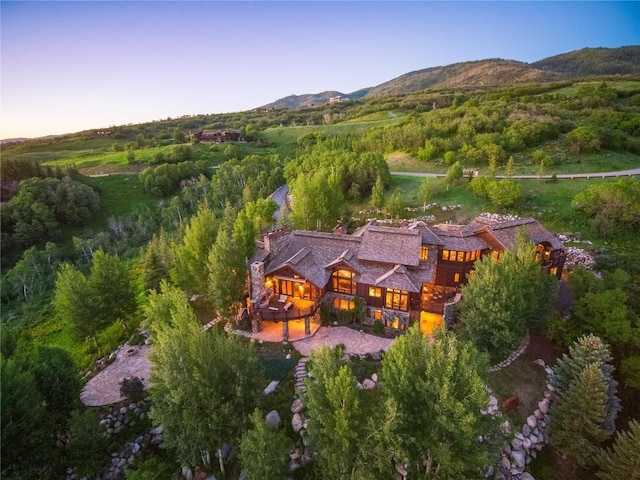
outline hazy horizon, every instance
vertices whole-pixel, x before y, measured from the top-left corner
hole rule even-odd
[[[465,61],[500,58],[530,63],[548,57],[588,47],[616,47],[640,44],[640,2],[186,2],[1,2],[0,78],[0,138],[35,137],[191,115],[244,111],[264,105],[283,97],[332,90],[348,93],[382,83],[408,72]]]

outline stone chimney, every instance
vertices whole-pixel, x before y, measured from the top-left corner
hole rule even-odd
[[[251,305],[255,308],[266,295],[265,276],[264,262],[255,261],[250,266],[251,288]]]
[[[286,246],[288,243],[289,239],[288,235],[290,232],[284,229],[280,229],[272,232],[266,233],[264,236],[264,249],[270,254],[272,258],[279,254]]]

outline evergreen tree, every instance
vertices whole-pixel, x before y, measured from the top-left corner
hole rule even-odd
[[[561,394],[551,406],[550,412],[549,435],[551,444],[557,449],[573,458],[580,466],[585,467],[593,465],[594,459],[600,445],[609,435],[604,427],[607,416],[607,392],[608,386],[604,376],[597,363],[590,363],[585,366],[574,378],[569,384],[568,389]]]
[[[286,477],[289,471],[287,462],[292,443],[283,430],[275,430],[269,427],[260,411],[256,409],[251,415],[251,429],[244,434],[240,443],[240,450],[239,455],[243,470],[248,480],[281,480]]]
[[[145,290],[158,290],[161,280],[169,278],[172,261],[171,250],[168,237],[162,228],[159,233],[153,235],[152,239],[141,249],[139,264],[139,269],[143,284]]]
[[[608,435],[612,435],[615,431],[615,420],[621,408],[620,400],[617,396],[617,382],[613,377],[614,366],[610,363],[612,359],[608,346],[598,337],[593,335],[581,337],[569,348],[569,354],[563,354],[562,358],[556,362],[549,380],[551,385],[555,387],[558,397],[561,398],[569,389],[571,383],[587,365],[594,364],[598,366],[602,373],[607,385],[606,415],[603,426]]]
[[[597,456],[598,471],[595,475],[601,480],[618,480],[622,479],[635,480],[640,480],[640,423],[633,418],[629,423],[627,431],[618,432],[612,448],[601,451]]]

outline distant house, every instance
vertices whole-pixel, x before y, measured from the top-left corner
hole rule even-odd
[[[112,133],[111,130],[96,130],[94,133],[95,136],[100,137],[107,137],[111,136]]]
[[[240,130],[230,129],[224,130],[205,130],[194,132],[190,132],[190,139],[197,139],[203,142],[212,142],[221,143],[240,140],[241,132]]]
[[[565,251],[562,243],[533,218],[512,219],[505,221],[480,216],[467,225],[441,225],[429,227],[422,222],[415,222],[404,228],[380,226],[368,224],[349,235],[339,228],[332,233],[308,231],[278,231],[266,234],[251,264],[250,307],[254,330],[260,330],[263,321],[285,322],[304,318],[307,328],[310,321],[318,321],[320,303],[325,301],[334,311],[354,309],[354,297],[359,297],[365,304],[367,323],[381,322],[389,331],[403,331],[412,323],[419,322],[422,332],[430,333],[444,322],[449,323],[453,314],[452,306],[459,298],[460,289],[479,258],[490,255],[497,260],[503,252],[515,246],[517,231],[522,228],[535,246],[534,252],[545,272],[560,278],[565,260]]]
[[[348,100],[348,98],[343,96],[334,96],[329,98],[329,104],[338,103],[344,102]]]

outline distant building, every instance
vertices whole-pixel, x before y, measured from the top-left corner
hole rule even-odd
[[[203,142],[212,142],[221,143],[240,140],[241,132],[240,130],[232,129],[227,129],[223,130],[205,130],[194,132],[190,132],[190,139],[197,139]]]
[[[107,137],[111,136],[112,133],[111,130],[96,130],[94,133],[95,136],[100,137]]]
[[[467,225],[440,225],[429,227],[422,222],[415,222],[403,228],[368,224],[349,235],[339,228],[330,233],[311,231],[277,231],[265,235],[252,261],[250,272],[251,281],[250,306],[254,330],[260,330],[263,321],[287,322],[293,320],[318,321],[320,303],[325,303],[335,312],[354,309],[354,298],[360,298],[365,306],[367,323],[381,322],[386,330],[400,332],[413,323],[419,323],[422,331],[428,334],[443,323],[451,323],[454,309],[450,308],[460,297],[460,289],[479,258],[490,255],[498,261],[503,251],[515,248],[517,231],[522,229],[535,246],[533,251],[543,270],[559,279],[564,265],[565,251],[562,243],[533,218],[500,219],[479,217]],[[283,324],[283,332],[289,331]]]
[[[343,96],[335,96],[329,98],[329,103],[331,104],[336,103],[340,103],[348,100],[348,98]]]

